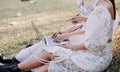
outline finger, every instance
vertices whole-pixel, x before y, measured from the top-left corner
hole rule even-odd
[[[68,48],[67,44],[62,44],[62,47],[67,48]]]
[[[80,14],[75,15],[78,16],[80,16]]]
[[[58,36],[60,34],[62,34],[62,32],[57,32],[54,34],[54,38]]]
[[[55,37],[54,40],[54,42],[60,43],[60,41],[58,37]]]
[[[73,20],[72,23],[75,24],[79,23],[79,21],[77,20]]]
[[[55,32],[52,36],[52,38],[55,38],[57,36],[57,32]]]
[[[71,18],[67,20],[66,21],[66,22],[71,21],[76,19],[76,16]]]
[[[61,41],[59,37],[56,37],[54,40],[55,42],[60,43]]]
[[[54,42],[59,43],[61,42],[57,40],[53,40],[55,41]]]
[[[57,35],[54,39],[56,42],[58,39]]]
[[[52,36],[54,36],[56,32],[54,32]]]
[[[69,39],[65,39],[62,41],[69,41]]]

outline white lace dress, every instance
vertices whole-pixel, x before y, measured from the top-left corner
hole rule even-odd
[[[104,7],[103,6],[99,6],[95,8],[95,9],[90,16],[87,21],[85,27],[85,41],[84,43],[85,47],[89,50],[81,50],[75,51],[68,49],[63,48],[58,46],[44,47],[45,50],[49,52],[51,52],[55,55],[59,56],[61,57],[54,59],[56,60],[51,61],[49,67],[49,71],[47,72],[82,72],[86,71],[91,72],[99,72],[105,69],[110,63],[112,59],[112,43],[108,41],[111,39],[112,39],[113,22],[113,21],[108,10]],[[53,50],[54,48],[54,52]]]
[[[37,53],[37,51],[38,51],[43,47],[46,45],[44,43],[42,39],[41,41],[35,44],[28,48],[26,48],[22,50],[15,56],[18,61],[21,62],[22,62],[27,58],[32,55]],[[96,0],[93,4],[92,3],[90,7],[87,7],[85,8],[82,3],[83,3],[83,0],[78,0],[77,4],[78,2],[78,9],[82,16],[84,17],[88,17],[95,7],[99,0]],[[76,38],[69,39],[74,43],[77,44],[78,43],[82,43],[80,42],[84,41],[84,38],[78,37]],[[83,23],[83,27],[73,32],[80,32],[84,31],[84,25]]]
[[[112,59],[112,43],[108,41],[111,39],[112,39],[113,23],[113,21],[109,12],[108,9],[102,6],[96,6],[94,10],[92,12],[88,18],[88,19],[84,26],[85,28],[85,33],[84,44],[87,49],[88,50],[78,50],[76,51],[60,47],[61,46],[48,46],[44,45],[44,43],[42,40],[41,42],[36,44],[33,46],[34,48],[31,47],[31,52],[35,51],[36,52],[32,53],[34,58],[35,58],[35,54],[43,50],[43,49],[49,52],[53,53],[53,55],[58,56],[60,56],[50,61],[49,65],[48,72],[100,72],[106,68],[110,63]],[[80,40],[79,44],[81,42]]]
[[[43,50],[43,49],[54,54],[56,56],[60,56],[50,61],[49,66],[48,72],[100,72],[104,70],[110,63],[112,59],[112,43],[108,40],[112,39],[113,25],[113,21],[109,12],[108,9],[102,6],[96,6],[94,10],[90,15],[85,25],[85,37],[84,44],[87,49],[88,50],[78,50],[76,51],[60,47],[61,46],[44,46],[44,47],[40,49]]]

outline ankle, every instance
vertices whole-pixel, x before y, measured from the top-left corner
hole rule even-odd
[[[14,56],[11,60],[13,64],[14,63],[18,63],[16,64],[20,63]]]
[[[19,64],[17,64],[18,69],[20,70],[24,70],[24,68],[21,68],[23,67]]]
[[[14,66],[12,70],[12,71],[17,72],[23,71],[18,67],[18,64],[14,64]]]

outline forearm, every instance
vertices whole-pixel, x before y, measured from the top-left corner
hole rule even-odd
[[[84,31],[82,32],[78,32],[70,33],[69,39],[70,38],[81,37],[85,36],[84,35]]]
[[[75,25],[61,32],[64,34],[65,33],[69,33],[74,31],[80,28],[82,26],[80,25]]]
[[[87,49],[84,45],[84,43],[82,43],[80,44],[71,46],[70,49],[75,50],[87,50]]]

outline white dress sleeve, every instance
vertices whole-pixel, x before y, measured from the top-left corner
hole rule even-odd
[[[86,31],[85,34],[85,43],[84,44],[87,49],[93,52],[97,52],[103,50],[105,47],[105,45],[111,36],[111,34],[109,34],[110,28],[112,32],[111,25],[110,26],[111,22],[111,18],[112,19],[110,14],[107,8],[106,8],[102,6],[97,6],[99,7],[96,7],[89,17],[88,18],[88,19],[85,26],[86,29],[84,30]]]
[[[78,5],[80,5],[82,2],[82,0],[76,0]]]

